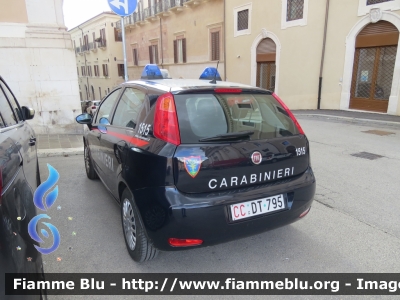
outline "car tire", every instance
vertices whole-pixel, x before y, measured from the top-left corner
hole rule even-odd
[[[84,149],[84,156],[85,168],[87,176],[90,180],[98,179],[98,176],[95,170],[94,171],[93,163],[89,147],[85,144]]]
[[[36,175],[37,187],[40,186],[41,182],[40,175],[39,163],[37,159],[37,166]]]
[[[158,254],[159,250],[156,249],[148,239],[141,219],[136,205],[130,192],[127,188],[123,192],[121,198],[121,213],[122,227],[125,241],[128,252],[133,260],[136,262],[142,262],[150,260],[155,258]]]

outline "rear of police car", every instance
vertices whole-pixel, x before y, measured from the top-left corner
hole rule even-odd
[[[162,250],[176,250],[201,246],[207,246],[248,236],[292,223],[302,218],[309,212],[315,192],[316,182],[311,168],[309,143],[301,127],[291,112],[278,96],[266,90],[247,86],[230,86],[226,84],[209,84],[206,80],[203,85],[187,87],[171,87],[170,92],[159,96],[155,107],[153,131],[155,137],[176,147],[172,161],[175,187],[166,187],[164,196],[169,204],[168,221],[157,231],[148,230],[148,235],[153,241],[155,247]]]

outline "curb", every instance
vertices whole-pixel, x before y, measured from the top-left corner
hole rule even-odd
[[[295,114],[297,113],[293,114],[297,117],[305,116],[312,117],[322,117],[330,119],[338,120],[342,120],[349,121],[355,123],[372,123],[384,125],[400,126],[400,122],[386,121],[369,119],[357,118],[339,116],[322,114]]]
[[[39,149],[37,150],[37,154],[39,158],[50,157],[64,156],[83,155],[84,151],[83,147],[79,147],[81,148],[68,148],[48,149]]]

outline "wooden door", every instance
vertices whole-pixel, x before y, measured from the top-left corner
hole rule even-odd
[[[397,46],[393,46],[389,47],[382,47],[364,48],[356,49],[351,95],[350,108],[357,109],[381,112],[387,112],[388,102],[391,92],[392,83],[397,50]]]
[[[276,67],[276,65],[274,61],[272,62],[262,62],[257,63],[257,87],[259,87],[273,91],[275,90]]]
[[[397,45],[399,37],[399,33],[396,27],[390,23],[385,21],[381,21],[376,23],[370,24],[363,29],[357,37],[352,79],[350,103],[349,108],[356,109],[380,112],[387,112],[388,105],[391,92],[395,62],[397,53]]]

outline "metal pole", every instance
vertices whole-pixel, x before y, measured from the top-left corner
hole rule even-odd
[[[128,74],[127,65],[126,48],[125,31],[124,21],[124,17],[121,17],[121,25],[122,35],[123,47],[124,65],[124,77],[125,81],[128,81]]]
[[[320,69],[319,79],[318,94],[318,98],[317,109],[320,109],[321,104],[321,100],[323,75],[323,71],[325,55],[326,41],[327,35],[327,31],[329,12],[329,8],[330,0],[326,0],[326,6],[325,23],[324,28],[323,43],[321,60]]]
[[[224,12],[223,15],[224,28],[222,29],[224,30],[223,34],[224,56],[224,81],[228,80],[227,79],[227,74],[226,76],[227,69],[227,65],[226,48],[226,0],[224,0],[223,7]]]

